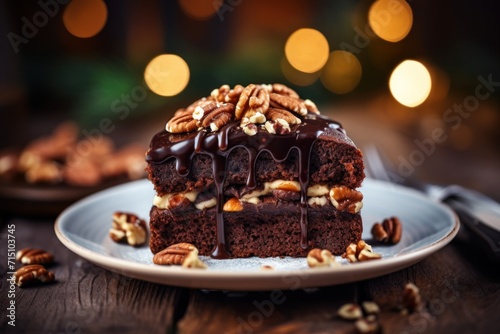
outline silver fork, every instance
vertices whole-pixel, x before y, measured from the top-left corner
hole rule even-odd
[[[496,262],[500,262],[500,205],[492,199],[478,192],[456,185],[443,186],[421,182],[411,178],[405,178],[398,174],[396,169],[390,160],[383,155],[381,151],[374,146],[367,146],[363,152],[365,157],[366,173],[368,177],[392,183],[396,183],[419,190],[426,194],[432,200],[441,202],[447,205],[454,210],[460,220],[473,234],[481,247],[486,250],[489,257]]]

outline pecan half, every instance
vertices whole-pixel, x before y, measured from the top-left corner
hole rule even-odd
[[[16,254],[16,260],[20,261],[23,264],[48,264],[53,262],[53,255],[45,250],[32,248],[26,248],[19,250]]]
[[[353,214],[359,212],[362,207],[362,202],[363,196],[361,192],[355,190],[345,186],[336,186],[331,189],[329,194],[331,203],[333,204],[338,211],[347,211]]]
[[[230,103],[235,104],[237,103],[244,88],[244,87],[240,85],[236,85],[233,89],[230,89],[230,86],[226,84],[217,89],[214,89],[211,93],[211,97],[215,99],[216,101]]]
[[[213,89],[210,95],[213,98],[217,101],[221,102],[225,102],[225,98],[230,91],[231,89],[229,85],[225,84],[219,88]]]
[[[260,85],[251,84],[246,87],[243,90],[236,105],[235,112],[235,118],[238,120],[244,118],[244,117],[249,118],[259,112],[265,115],[269,107],[269,102],[270,100],[269,93],[264,87]]]
[[[231,121],[234,114],[234,105],[229,103],[225,103],[219,105],[215,108],[205,113],[205,116],[201,120],[201,126],[205,128],[210,127],[211,131],[216,131],[223,127],[226,124]]]
[[[197,125],[198,121],[192,117],[192,113],[190,114],[186,109],[186,112],[182,112],[168,121],[166,125],[166,130],[172,133],[183,133],[195,131],[198,127]]]
[[[372,229],[372,234],[376,240],[387,243],[396,244],[401,240],[402,232],[402,225],[400,220],[396,217],[391,217],[383,220],[382,224],[375,223]],[[386,234],[382,233],[382,231]]]
[[[109,234],[112,240],[119,243],[121,242],[125,242],[133,246],[139,246],[145,243],[147,239],[147,227],[145,221],[141,219],[135,215],[130,213],[118,212],[114,212],[113,217],[112,228],[110,229]]]
[[[267,120],[276,121],[280,119],[291,125],[297,124],[301,124],[301,120],[295,116],[290,112],[286,110],[272,107],[273,108],[269,108],[268,112],[266,115]]]
[[[305,105],[299,99],[291,97],[286,95],[282,95],[275,93],[269,93],[270,102],[270,106],[275,108],[288,110],[296,113],[300,115],[306,115],[308,111]]]
[[[206,266],[198,257],[198,249],[193,245],[189,243],[179,243],[170,246],[154,255],[153,260],[154,263],[160,265],[181,265],[185,267],[192,268],[205,268]]]
[[[39,282],[46,283],[54,281],[55,277],[53,273],[45,269],[42,265],[36,264],[27,265],[17,270],[14,274],[15,279],[15,283],[20,287],[25,286],[23,285],[31,284]]]
[[[301,101],[304,105],[309,113],[320,114],[320,113],[315,103],[312,101],[308,99],[304,100],[301,100]]]
[[[299,97],[298,93],[296,92],[292,89],[287,86],[286,86],[282,84],[276,83],[271,86],[272,88],[273,89],[269,92],[273,92],[282,95],[290,96],[290,97],[298,99]]]

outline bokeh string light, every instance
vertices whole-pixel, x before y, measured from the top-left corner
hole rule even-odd
[[[385,40],[391,42],[398,42],[407,36],[411,29],[413,22],[413,13],[411,8],[407,2],[403,0],[378,0],[372,4],[369,10],[368,19],[370,26],[376,35]]]
[[[313,73],[319,71],[324,66],[328,59],[329,53],[329,45],[327,40],[323,34],[315,29],[307,28],[300,28],[290,35],[285,45],[285,55],[290,65],[299,71],[307,73]]]
[[[107,7],[104,1],[100,0],[71,0],[65,8],[62,19],[65,27],[74,36],[82,38],[89,38],[95,36],[102,30],[106,23],[108,15]]]
[[[432,82],[430,74],[426,67],[420,62],[413,60],[405,60],[394,69],[389,80],[389,88],[394,98],[403,105],[409,107],[415,107],[423,103],[429,95],[432,86]]]
[[[357,86],[360,81],[362,73],[362,68],[360,63],[356,56],[350,52],[337,50],[331,53],[321,73],[321,81],[326,89],[337,94],[345,94],[350,92]]]
[[[194,19],[199,20],[206,20],[210,18],[215,15],[222,5],[224,0],[178,0],[180,7],[184,13]]]
[[[292,66],[290,64],[284,56],[281,62],[281,69],[283,74],[288,81],[296,85],[301,86],[308,86],[312,84],[317,81],[320,75],[320,71],[312,73],[307,73],[299,71]]]
[[[172,54],[164,54],[156,57],[150,61],[146,67],[144,74],[144,78],[147,85],[154,93],[163,96],[173,96],[178,94],[183,91],[189,82],[190,72],[188,65],[180,56]]]

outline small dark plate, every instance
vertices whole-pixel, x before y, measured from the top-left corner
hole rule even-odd
[[[126,176],[106,180],[95,186],[87,187],[80,187],[63,184],[49,185],[51,184],[29,184],[21,180],[0,180],[0,214],[5,215],[38,216],[45,217],[57,216],[63,210],[71,204],[80,199],[91,194],[106,188],[130,181]]]

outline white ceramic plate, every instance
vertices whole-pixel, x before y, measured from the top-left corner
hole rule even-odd
[[[152,255],[148,246],[138,248],[114,243],[108,236],[112,214],[116,211],[129,211],[147,219],[154,194],[151,183],[146,180],[135,181],[99,192],[84,199],[67,208],[58,218],[55,224],[55,232],[62,243],[68,248],[82,257],[106,269],[130,277],[162,284],[196,288],[231,290],[254,290],[293,289],[326,286],[367,279],[387,274],[412,265],[441,248],[451,241],[458,231],[459,225],[457,218],[451,210],[441,204],[433,202],[418,192],[388,183],[368,179],[363,182],[364,205],[362,212],[364,228],[363,239],[370,240],[370,229],[373,223],[391,216],[397,216],[403,221],[403,231],[402,240],[395,246],[374,246],[374,251],[383,254],[383,259],[365,262],[349,263],[337,256],[337,260],[343,264],[339,267],[317,268],[309,268],[304,258],[255,258],[220,260],[201,257],[208,265],[208,269],[189,269],[178,266],[159,266],[152,263]],[[261,270],[261,265],[272,265],[274,270]]]

